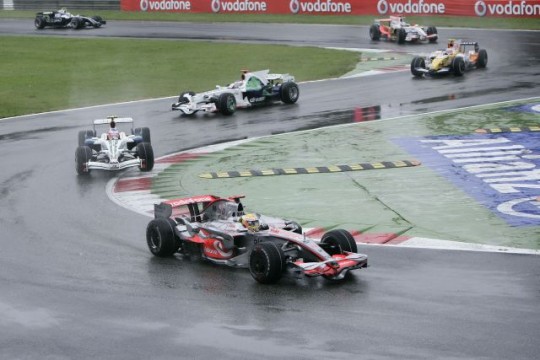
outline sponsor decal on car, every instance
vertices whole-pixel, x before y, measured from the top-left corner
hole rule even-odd
[[[492,133],[488,132],[471,135],[455,136],[451,135],[415,138],[394,139],[398,144],[419,158],[426,165],[433,168],[512,226],[540,226],[540,132],[527,132]]]

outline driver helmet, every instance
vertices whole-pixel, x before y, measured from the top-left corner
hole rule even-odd
[[[119,137],[119,132],[116,128],[116,124],[114,120],[111,120],[110,124],[110,128],[108,134],[110,139],[118,139]]]
[[[454,39],[449,39],[448,41],[447,48],[449,48],[449,49],[454,47],[455,41]]]
[[[245,215],[241,218],[241,222],[242,224],[248,231],[253,232],[258,232],[260,229],[260,225],[258,217],[255,214],[251,213]]]

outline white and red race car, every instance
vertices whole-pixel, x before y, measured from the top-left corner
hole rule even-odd
[[[295,77],[288,74],[273,74],[266,70],[251,72],[243,69],[241,79],[226,86],[216,86],[216,89],[204,92],[197,93],[190,91],[181,93],[177,102],[172,105],[172,110],[176,110],[180,111],[185,115],[191,115],[200,111],[207,112],[219,112],[224,115],[231,115],[235,112],[237,108],[245,108],[253,106],[281,102],[288,104],[296,103],[299,97],[299,88],[295,82]]]
[[[243,196],[224,198],[211,195],[202,195],[188,198],[169,200],[155,205],[154,218],[147,226],[146,234],[147,244],[152,254],[159,257],[168,257],[178,253],[184,256],[202,258],[214,263],[235,267],[249,268],[252,277],[260,283],[276,283],[286,272],[298,278],[322,276],[330,280],[341,280],[351,270],[367,267],[367,255],[357,253],[357,244],[349,232],[342,229],[334,229],[325,233],[319,243],[303,234],[301,226],[296,222],[254,213],[246,213],[240,200]]]
[[[390,16],[389,18],[381,19],[376,19],[369,29],[369,33],[371,40],[378,41],[382,38],[392,41],[397,41],[398,44],[403,44],[407,42],[413,42],[428,41],[432,43],[436,42],[438,38],[437,28],[433,26],[426,27],[415,24],[413,25],[405,22],[405,18],[402,16]]]

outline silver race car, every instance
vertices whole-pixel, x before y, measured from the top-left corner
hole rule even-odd
[[[272,74],[267,70],[252,72],[246,70],[242,72],[241,79],[226,86],[216,86],[216,89],[200,93],[190,92],[181,93],[177,102],[172,105],[172,110],[176,110],[180,111],[185,115],[192,115],[199,111],[208,112],[219,112],[224,115],[231,115],[235,112],[237,108],[245,108],[257,105],[262,105],[277,102],[282,102],[288,104],[296,103],[299,97],[299,88],[295,82],[295,77],[288,74]]]
[[[34,24],[37,29],[43,29],[46,27],[81,29],[87,27],[99,28],[107,22],[100,16],[94,16],[90,17],[78,14],[76,15],[70,13],[64,8],[54,11],[38,12],[35,17]]]
[[[112,116],[105,119],[98,119],[93,121],[93,130],[83,130],[78,132],[78,145],[75,155],[76,170],[79,175],[89,174],[91,170],[105,170],[112,171],[121,170],[130,167],[138,166],[141,171],[151,171],[154,165],[154,156],[150,136],[150,130],[146,127],[134,128],[134,122],[132,118],[120,118]],[[100,125],[109,129],[98,136],[96,136],[96,128]],[[117,127],[117,125],[126,127],[129,135],[122,129]]]
[[[155,218],[147,225],[146,238],[150,252],[159,257],[168,257],[177,253],[190,258],[201,258],[216,264],[249,269],[253,278],[260,283],[276,283],[286,274],[299,278],[321,276],[330,280],[342,280],[350,270],[368,267],[368,255],[357,253],[357,245],[353,237],[348,231],[341,229],[333,229],[325,233],[318,242],[304,234],[300,225],[294,221],[253,213],[246,212],[240,200],[243,196],[224,198],[211,195],[201,195],[188,198],[173,199],[155,205],[154,212]]]

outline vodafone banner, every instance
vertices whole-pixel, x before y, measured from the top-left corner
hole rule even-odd
[[[205,13],[239,13],[268,14],[296,14],[319,15],[363,15],[386,16],[395,14],[412,15],[434,15],[496,17],[535,17],[540,18],[540,0],[121,0],[121,9],[125,11]]]

